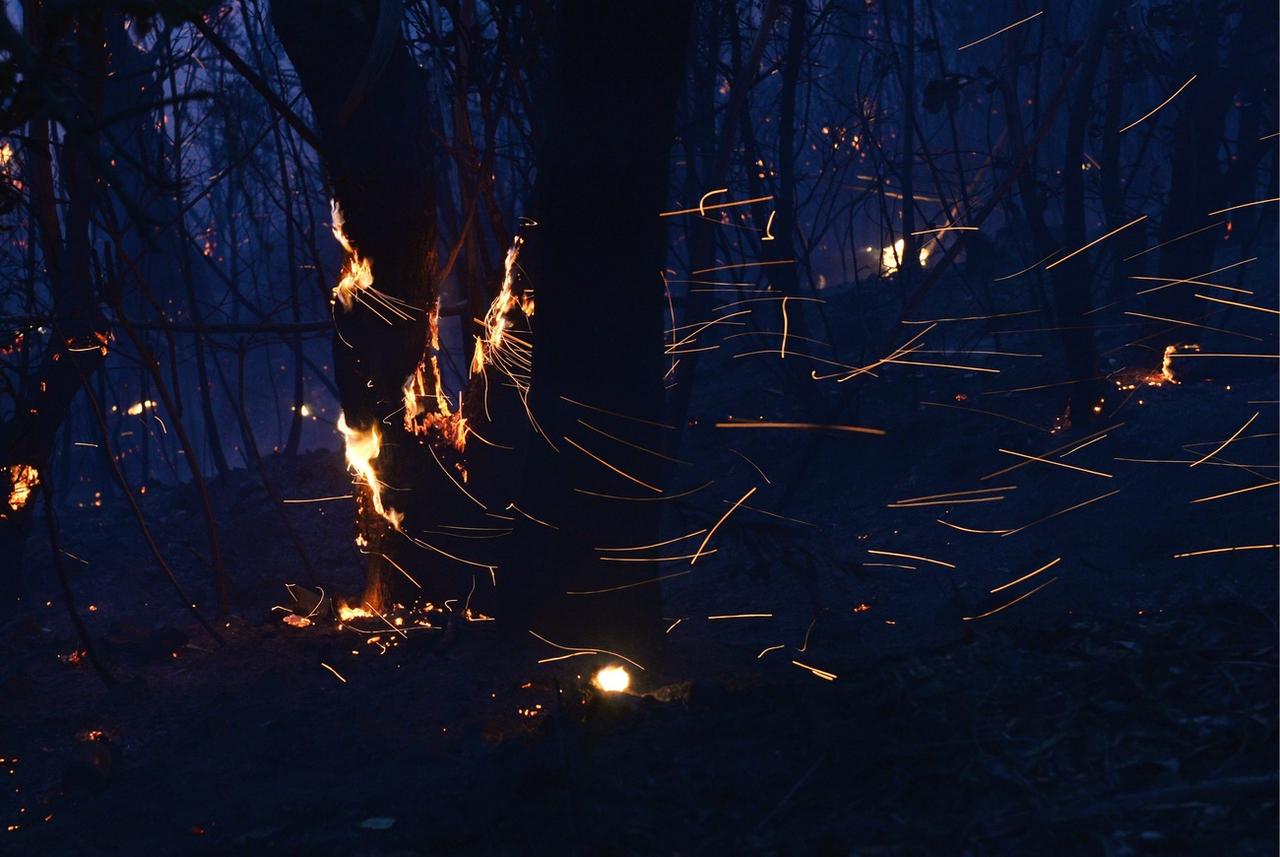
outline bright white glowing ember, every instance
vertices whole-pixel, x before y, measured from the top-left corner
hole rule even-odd
[[[599,669],[594,678],[594,684],[601,690],[607,693],[616,693],[626,691],[630,684],[630,676],[626,669],[619,664]]]

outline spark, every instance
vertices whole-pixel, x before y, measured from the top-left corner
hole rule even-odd
[[[1190,467],[1195,467],[1214,457],[1231,443],[1250,425],[1258,418],[1259,413],[1255,412],[1239,429],[1212,451],[1190,465]]]
[[[761,267],[792,264],[796,261],[793,259],[785,259],[787,260],[758,261],[721,265],[691,271],[691,275],[696,275],[723,270],[738,269],[752,267]]]
[[[705,193],[697,207],[660,212],[658,217],[668,217],[689,214],[698,214],[704,216],[707,210],[716,210],[771,201],[773,196],[766,196],[709,205],[705,205],[705,200],[715,194],[728,192],[728,187]]]
[[[1211,212],[1206,216],[1213,216],[1227,212],[1250,207],[1272,203],[1280,202],[1280,197],[1276,197],[1240,204],[1226,208]]]
[[[1160,243],[1125,258],[1121,261],[1129,261],[1140,256],[1204,231],[1223,225],[1227,221],[1219,221],[1217,222],[1191,231],[1184,234]]]
[[[1147,220],[1147,215],[1144,214],[1126,224],[1110,231],[1072,252],[1045,266],[1046,271],[1050,270],[1101,242],[1136,224]]]
[[[936,519],[936,522],[948,527],[965,533],[978,534],[1003,535],[1013,531],[1005,529],[999,529],[993,530],[969,528],[941,519]]]
[[[772,482],[761,468],[753,461],[744,454],[737,450],[729,447],[729,451],[737,455],[749,464],[762,478],[766,484],[772,484]]]
[[[1132,311],[1125,311],[1124,315],[1169,323],[1239,336],[1256,341],[1261,341],[1261,339],[1247,334],[1188,321]]]
[[[561,399],[572,404],[612,416],[633,421],[652,426],[669,430],[674,430],[675,427],[665,424],[609,410],[581,402],[562,395]]]
[[[1280,480],[1247,487],[1210,496],[1199,498],[1191,501],[1192,504],[1196,504],[1224,498],[1263,489],[1274,487],[1280,484]]]
[[[1194,275],[1190,278],[1182,279],[1175,279],[1168,282],[1163,285],[1140,291],[1135,294],[1139,295],[1143,295],[1181,284],[1191,283],[1199,278],[1208,276],[1256,261],[1258,257],[1252,257],[1209,271]]]
[[[710,480],[700,485],[677,494],[670,494],[660,497],[631,497],[601,493],[579,488],[574,488],[574,492],[606,499],[637,502],[654,501],[666,501],[679,499],[693,494],[704,489],[712,484],[714,480]]]
[[[1061,453],[1065,450],[1082,447],[1085,442],[1089,442],[1101,435],[1103,436],[1126,424],[1122,422],[1098,431],[1079,439],[1070,442],[1045,453],[1045,457]],[[1009,472],[1027,465],[1030,461],[1024,461],[980,477],[981,482]]]
[[[1016,21],[988,35],[957,48],[957,51],[962,51],[996,37],[1014,28],[1033,20],[1043,14],[1043,9],[1018,21]]]
[[[626,590],[656,583],[666,580],[691,574],[691,571],[681,571],[644,580],[601,589],[584,591],[566,591],[565,595],[574,596],[583,596],[601,594]],[[681,559],[687,557],[678,557],[670,559]],[[602,560],[609,560],[609,557],[603,557]]]
[[[1106,478],[1113,478],[1112,474],[1068,464],[1062,462],[1018,452],[1002,448],[998,448],[999,452],[1014,456],[1019,458],[1036,461],[1088,474]]]
[[[910,508],[925,507],[943,505],[961,505],[1001,501],[1006,498],[1002,495],[962,499],[927,501],[911,503],[904,503],[900,502],[887,504],[886,508]]]
[[[992,411],[947,403],[943,403],[924,401],[920,401],[921,406],[922,405],[954,409],[992,416],[1017,423],[1046,433],[1051,433],[1049,429],[1007,415]]]
[[[944,561],[921,556],[875,549],[868,549],[868,553],[873,555],[915,560],[951,569],[955,569],[956,565]]]
[[[600,557],[601,561],[626,562],[666,562],[697,558],[699,556],[708,556],[717,552],[717,549],[714,548],[704,551],[700,554],[696,553],[676,556],[656,557],[620,557],[604,556]]]
[[[782,649],[785,647],[782,643],[777,645],[769,646],[762,650],[757,656],[757,660],[761,659],[770,652]]]
[[[941,493],[932,495],[928,495],[895,501],[900,504],[907,504],[924,501],[966,496],[1008,490],[1016,490],[1017,486],[1003,486]]]
[[[684,621],[684,617],[676,619],[666,630],[664,634],[668,635],[680,624]]]
[[[975,616],[961,618],[965,621],[969,621],[986,618],[996,614],[1033,595],[1057,580],[1058,578],[1054,577],[1024,594],[1001,606],[992,610]]]
[[[715,423],[715,428],[789,429],[830,431],[847,432],[883,436],[887,433],[885,430],[860,426],[810,423],[797,422],[761,421],[725,421]]]
[[[535,517],[517,506],[514,502],[510,502],[506,508],[517,512],[529,520],[553,530],[560,530],[558,526],[554,525]]]
[[[1209,296],[1203,295],[1196,293],[1194,297],[1200,299],[1213,302],[1252,310],[1276,315],[1280,315],[1280,310],[1273,309]]]
[[[349,493],[342,495],[338,495],[310,498],[285,498],[281,501],[286,504],[303,504],[325,502],[340,500],[349,500],[353,499]]]
[[[690,533],[648,545],[621,547],[598,547],[594,550],[601,551],[605,551],[624,552],[645,550],[664,546],[700,535],[706,532],[705,527]]]
[[[1175,353],[1170,355],[1171,358],[1190,358],[1194,357],[1211,358],[1248,358],[1271,359],[1280,359],[1280,354],[1237,353],[1212,353],[1200,352],[1198,353]]]
[[[421,584],[396,562],[384,553],[379,555],[384,560],[408,579],[416,588],[421,589]]]
[[[805,664],[795,660],[791,660],[792,664],[808,671],[815,676],[828,681],[832,681],[836,680],[838,676],[836,674]]]
[[[892,364],[955,369],[957,370],[999,374],[1001,370],[990,368],[956,364],[952,364],[922,361],[916,361],[897,359],[887,359],[883,362]]]
[[[1112,491],[1098,496],[1061,510],[1022,526],[1008,531],[1002,534],[1003,537],[1021,532],[1035,525],[1049,520],[1083,507],[1118,494],[1121,489],[1117,489]]]
[[[1170,277],[1134,275],[1128,279],[1144,281],[1162,282],[1167,285],[1139,292],[1137,294],[1145,294],[1151,291],[1157,291],[1170,285],[1187,284],[1208,287],[1241,294],[1250,295],[1255,293],[1251,290],[1229,286],[1196,279],[1188,279],[1172,282]]]
[[[1075,447],[1062,454],[1060,457],[1064,458],[1077,452],[1093,444],[1105,439],[1108,435],[1106,434],[1102,434]]]
[[[344,684],[347,684],[347,679],[340,674],[336,669],[326,663],[322,662],[319,664],[331,673],[340,681]]]
[[[776,210],[771,211],[765,227],[765,233],[761,240],[764,241],[771,241],[777,239],[771,232],[773,223],[777,212]]]
[[[954,225],[913,231],[909,234],[916,236],[931,234],[943,233],[951,231],[980,231],[980,228],[976,226],[957,226]]]
[[[706,534],[698,548],[691,559],[690,566],[695,563],[714,534],[729,516],[746,500],[756,492],[758,486],[752,486],[739,500],[734,503]]]
[[[1138,119],[1120,129],[1117,133],[1124,133],[1131,129],[1156,113],[1177,97],[1180,93],[1196,79],[1197,75],[1193,74],[1189,79],[1180,86],[1166,99],[1150,111]]]
[[[1055,559],[1035,570],[1021,577],[990,590],[990,593],[993,594],[1012,587],[1025,581],[1055,566],[1061,561],[1061,557]]]
[[[817,524],[792,517],[785,516],[746,504],[741,507],[774,518],[810,527],[816,528]],[[725,503],[730,502],[726,500]]]
[[[1012,279],[1022,275],[1034,269],[1062,251],[1061,247],[1043,258],[1033,263],[1027,267],[1012,274],[1001,277],[994,278],[992,282],[1000,282]]]
[[[577,422],[584,427],[621,444],[670,462],[683,465],[691,465],[691,462],[686,461],[672,457],[632,442],[626,440],[603,430],[579,418]]]
[[[643,671],[646,669],[636,662],[618,653],[602,649],[594,648],[565,646],[553,642],[529,628],[529,633],[537,639],[557,649],[564,651],[582,654],[605,654],[613,656],[625,661]]]
[[[1261,550],[1267,550],[1280,548],[1280,544],[1260,544],[1258,545],[1252,545],[1215,548],[1177,554],[1173,554],[1173,558],[1184,558],[1223,553],[1244,551]]]
[[[742,613],[738,614],[724,614],[710,615],[706,617],[709,621],[725,620],[748,619],[762,619],[773,618],[774,613]]]
[[[661,489],[637,478],[616,467],[583,447],[579,444],[567,436],[563,436],[564,440],[582,452],[608,469],[625,478],[639,485],[659,494],[663,493]]]
[[[780,349],[780,359],[785,359],[786,355],[789,326],[789,319],[787,311],[787,307],[788,297],[784,297],[781,302],[781,312],[783,325],[782,338]]]

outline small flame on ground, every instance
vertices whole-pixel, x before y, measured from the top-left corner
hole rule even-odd
[[[626,669],[620,665],[612,665],[601,669],[594,675],[593,682],[597,688],[606,693],[618,693],[626,691],[630,684],[630,676]]]
[[[338,618],[344,622],[359,618],[370,618],[375,615],[363,607],[354,607],[348,604],[340,604],[338,607]]]

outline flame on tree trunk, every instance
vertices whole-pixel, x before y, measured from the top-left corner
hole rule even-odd
[[[435,276],[436,248],[435,193],[426,72],[413,62],[400,38],[401,4],[387,0],[343,3],[335,0],[275,0],[271,18],[313,109],[334,194],[333,231],[348,259],[334,293],[334,366],[348,460],[357,482],[356,543],[367,559],[364,595],[350,606],[380,610],[415,601],[438,603],[467,593],[476,571],[485,569],[423,546],[408,536],[428,524],[429,505],[459,491],[446,471],[460,466],[455,420],[409,422],[404,418],[407,382],[416,390],[442,390],[435,356],[434,315],[440,293]],[[444,393],[427,397],[440,415],[448,411]]]

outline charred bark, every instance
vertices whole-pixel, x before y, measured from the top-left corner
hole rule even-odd
[[[377,473],[374,483],[357,486],[357,543],[368,559],[363,600],[376,609],[421,597],[439,604],[444,598],[465,595],[475,569],[416,545],[396,531],[431,525],[444,497],[457,498],[458,488],[443,470],[460,467],[448,419],[411,427],[404,418],[406,382],[419,374],[422,389],[434,392],[438,378],[432,336],[439,287],[435,277],[436,227],[433,146],[430,134],[427,73],[412,60],[400,36],[402,5],[394,0],[274,0],[270,16],[312,108],[329,177],[350,246],[371,265],[372,286],[358,287],[335,303],[334,367],[336,384],[349,437],[363,438]],[[429,413],[443,417],[448,405],[429,394],[423,403]],[[403,525],[392,521],[391,508],[404,515]]]

